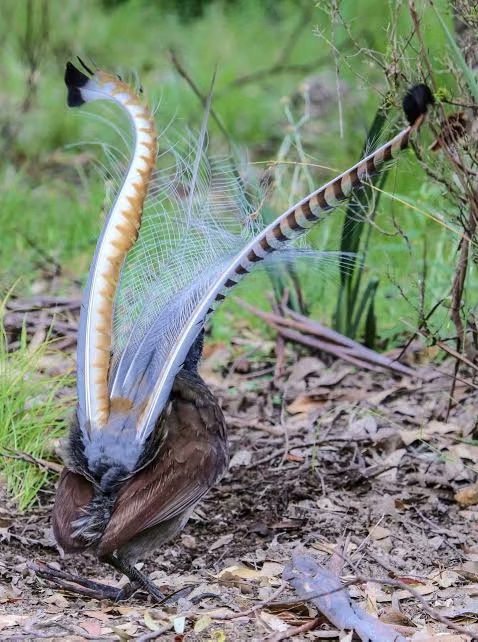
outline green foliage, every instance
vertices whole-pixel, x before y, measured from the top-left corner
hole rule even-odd
[[[475,73],[467,63],[458,45],[454,36],[451,32],[441,14],[441,13],[433,2],[431,3],[434,13],[442,28],[451,52],[451,56],[454,64],[461,72],[466,80],[469,90],[475,101],[478,102],[478,84]]]
[[[359,191],[354,194],[349,201],[345,212],[340,249],[343,254],[357,256],[356,260],[340,265],[340,284],[334,321],[335,329],[355,340],[364,314],[366,318],[365,328],[366,346],[373,348],[376,340],[375,334],[377,324],[374,309],[379,279],[372,278],[362,291],[361,287],[363,272],[361,265],[357,260],[366,261],[370,228],[370,222],[375,219],[380,199],[381,191],[373,191],[376,185],[382,190],[387,177],[388,169],[386,168]],[[376,113],[360,155],[361,159],[377,140],[381,140],[386,130],[390,133],[390,124],[388,116],[391,107],[387,98]],[[364,231],[368,233],[363,243],[362,239]]]
[[[20,509],[24,509],[31,505],[48,474],[46,469],[22,459],[25,454],[41,459],[50,456],[53,448],[53,440],[64,432],[67,409],[72,406],[71,392],[65,395],[65,390],[73,383],[71,375],[45,375],[44,368],[52,348],[48,341],[35,345],[28,344],[25,331],[22,332],[20,347],[10,354],[7,350],[7,338],[2,324],[4,304],[0,308],[0,474],[6,481],[7,489],[17,501]]]

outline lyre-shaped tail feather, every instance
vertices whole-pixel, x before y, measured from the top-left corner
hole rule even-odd
[[[108,378],[112,341],[113,305],[122,266],[128,252],[135,242],[140,228],[143,206],[151,175],[156,163],[157,147],[155,125],[151,114],[131,88],[114,75],[99,71],[89,76],[68,62],[65,74],[69,106],[77,106],[96,100],[109,100],[121,107],[128,115],[134,135],[134,149],[122,186],[109,212],[95,252],[83,298],[78,339],[78,412],[80,424],[90,430],[105,425],[109,414]]]
[[[206,319],[237,283],[259,263],[306,232],[329,212],[336,208],[373,175],[377,173],[385,163],[397,157],[400,151],[408,147],[410,136],[419,129],[424,119],[428,106],[434,101],[430,91],[425,85],[419,85],[408,92],[404,100],[404,109],[410,125],[385,144],[339,176],[307,196],[271,223],[224,265],[222,270],[208,276],[201,285],[188,291],[186,297],[187,305],[182,304],[178,296],[178,312],[187,308],[187,314],[178,320],[176,332],[171,336],[167,352],[162,354],[161,364],[152,369],[153,388],[150,393],[151,379],[146,386],[148,390],[148,399],[137,425],[137,439],[143,442],[151,432],[168,399],[175,375],[182,366],[188,351],[201,330]],[[137,355],[138,364],[144,363],[146,353],[151,350],[152,339],[164,323],[164,319],[159,319],[159,324],[154,323]],[[138,372],[133,360],[130,370],[137,382]],[[153,363],[153,357],[148,357],[148,363]]]
[[[65,76],[70,106],[101,99],[112,101],[122,108],[130,118],[134,139],[129,165],[109,212],[97,246],[83,300],[78,341],[78,427],[82,437],[86,467],[93,478],[101,479],[104,474],[129,474],[146,461],[148,440],[167,406],[175,376],[188,360],[188,354],[202,330],[206,319],[237,283],[256,266],[276,252],[282,250],[336,207],[373,174],[408,145],[410,136],[422,123],[431,95],[425,86],[416,87],[407,94],[404,106],[410,125],[387,143],[345,172],[302,200],[260,231],[247,193],[231,163],[210,161],[205,154],[207,113],[197,144],[187,145],[184,154],[174,146],[167,148],[173,158],[173,173],[154,172],[157,155],[157,140],[152,116],[132,89],[115,76],[99,71],[87,75],[69,64]],[[162,438],[156,433],[154,443]]]

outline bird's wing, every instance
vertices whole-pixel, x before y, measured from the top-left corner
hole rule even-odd
[[[52,517],[52,526],[55,540],[65,552],[74,552],[86,548],[85,543],[73,536],[74,528],[72,524],[79,516],[82,510],[86,507],[93,497],[93,485],[81,475],[64,468],[61,474],[56,494]]]

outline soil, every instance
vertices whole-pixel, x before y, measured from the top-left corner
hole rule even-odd
[[[283,373],[276,372],[275,344],[248,334],[247,346],[208,344],[201,372],[220,400],[229,425],[232,460],[228,473],[203,501],[182,534],[144,563],[143,569],[166,594],[193,585],[194,592],[171,606],[153,604],[145,594],[137,593],[127,601],[116,604],[73,594],[38,576],[31,563],[40,560],[61,570],[117,586],[126,580],[88,554],[61,559],[50,536],[49,517],[54,491],[55,475],[39,496],[38,507],[20,515],[5,494],[0,498],[0,639],[127,640],[131,639],[206,640],[353,639],[320,613],[310,601],[301,600],[281,574],[296,554],[307,555],[329,569],[333,551],[342,559],[339,575],[353,604],[383,622],[390,622],[405,639],[454,641],[478,638],[478,509],[476,419],[477,393],[469,372],[461,372],[450,398],[454,362],[426,363],[429,355],[419,347],[407,356],[418,376],[401,378],[386,372],[363,372],[338,360],[332,363],[290,345],[286,348]],[[190,598],[204,592],[213,593],[195,605]]]

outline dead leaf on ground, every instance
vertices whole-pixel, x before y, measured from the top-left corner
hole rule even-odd
[[[462,505],[467,506],[478,504],[478,482],[469,486],[465,487],[461,489],[456,492],[454,497],[457,502]]]

